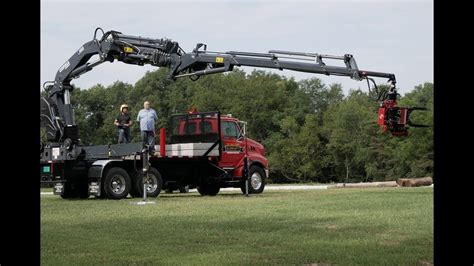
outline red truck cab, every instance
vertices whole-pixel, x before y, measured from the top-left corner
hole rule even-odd
[[[220,120],[214,115],[207,115],[204,113],[191,112],[194,116],[182,118],[172,130],[172,138],[182,138],[188,135],[188,142],[211,142],[207,136],[218,135],[220,132],[221,148],[220,156],[216,160],[216,165],[220,168],[228,173],[224,179],[220,182],[220,187],[240,187],[245,193],[244,172],[245,158],[247,158],[249,167],[249,193],[261,193],[265,186],[265,182],[268,177],[268,161],[265,155],[265,149],[262,144],[246,136],[246,122],[241,121],[231,115],[220,115]],[[196,139],[191,139],[193,135]],[[187,141],[179,141],[183,143]]]

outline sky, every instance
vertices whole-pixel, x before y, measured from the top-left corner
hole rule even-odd
[[[168,38],[178,42],[185,51],[191,51],[197,43],[206,43],[208,51],[230,51],[267,52],[271,50],[282,50],[336,55],[353,54],[360,70],[395,73],[397,80],[397,85],[401,94],[411,91],[415,86],[433,81],[433,2],[428,0],[407,1],[396,0],[360,1],[351,0],[339,1],[184,1],[61,1],[41,0],[41,86],[46,81],[54,80],[57,70],[85,43],[92,40],[95,28],[100,27],[105,31],[116,30],[124,34],[155,38]],[[156,67],[130,65],[115,61],[114,63],[105,63],[71,82],[82,89],[101,83],[106,86],[118,81],[134,84],[148,71],[154,71]],[[366,81],[357,81],[344,77],[265,69],[298,80],[316,77],[328,84],[341,83],[346,94],[350,88],[367,90]],[[249,74],[255,68],[241,67]],[[386,84],[386,79],[375,79],[380,84]],[[327,64],[340,64],[328,60]]]

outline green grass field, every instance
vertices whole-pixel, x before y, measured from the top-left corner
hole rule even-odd
[[[154,204],[138,206],[130,204],[141,199],[114,200],[64,200],[57,196],[41,196],[41,265],[135,265],[180,264],[218,265],[223,264],[294,264],[299,265],[317,263],[347,265],[419,265],[433,262],[433,188],[389,188],[337,189],[306,191],[288,191],[268,192],[247,198],[237,193],[224,193],[214,197],[201,197],[197,193],[179,194],[161,194]]]

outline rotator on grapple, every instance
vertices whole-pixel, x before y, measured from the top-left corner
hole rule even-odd
[[[397,93],[395,76],[389,78],[390,86],[388,90],[379,90],[374,80],[366,76],[370,94],[372,91],[369,81],[373,82],[373,92],[375,95],[375,100],[380,103],[378,111],[378,125],[382,127],[384,134],[388,131],[394,136],[407,136],[409,127],[429,127],[426,125],[416,124],[411,121],[410,116],[412,112],[417,110],[426,111],[426,108],[418,107],[401,107],[397,106],[397,97],[399,94]]]

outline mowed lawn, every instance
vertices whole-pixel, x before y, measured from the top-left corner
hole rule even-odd
[[[173,264],[224,265],[233,264],[295,264],[299,265],[317,263],[347,265],[372,265],[376,264],[395,265],[419,265],[433,262],[433,189],[429,187],[419,188],[392,188],[336,189],[305,191],[270,191],[247,198],[237,193],[222,193],[215,197],[203,197],[196,193],[180,194],[161,194],[153,205],[131,205],[141,199],[111,200],[63,200],[59,196],[45,195],[41,196],[41,265],[142,265]]]

